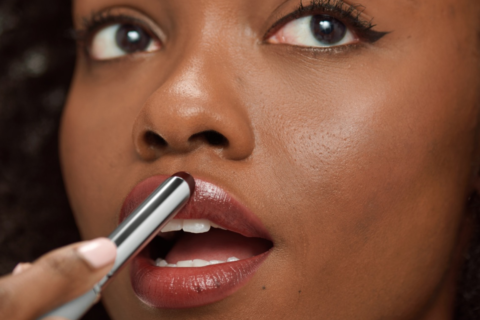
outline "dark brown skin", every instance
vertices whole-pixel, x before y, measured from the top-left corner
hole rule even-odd
[[[135,54],[107,62],[90,62],[80,48],[76,72],[64,116],[61,135],[61,155],[67,188],[80,230],[86,239],[107,235],[115,228],[124,198],[137,183],[152,175],[187,171],[227,190],[255,213],[269,230],[274,242],[273,252],[246,286],[220,302],[198,308],[178,310],[160,310],[147,308],[133,293],[127,268],[107,290],[103,299],[113,319],[412,319],[431,320],[451,319],[457,280],[469,234],[466,200],[479,183],[477,139],[480,93],[478,2],[463,0],[359,0],[368,16],[374,18],[375,30],[392,32],[375,43],[359,45],[339,52],[323,52],[282,44],[264,43],[264,34],[277,19],[296,9],[299,0],[211,0],[207,1],[149,0],[76,0],[73,12],[77,28],[89,13],[117,6],[152,20],[167,36],[161,51]],[[200,139],[188,140],[195,134],[208,130],[218,131],[228,140],[228,145],[213,146]],[[169,145],[163,148],[143,138],[148,129],[163,137]]]

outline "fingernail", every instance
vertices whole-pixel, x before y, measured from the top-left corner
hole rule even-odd
[[[16,275],[21,273],[31,267],[31,264],[29,263],[18,263],[15,267],[12,272],[13,275]]]
[[[96,269],[100,268],[114,261],[116,256],[116,247],[113,242],[106,238],[97,238],[99,239],[92,240],[81,246],[77,250],[79,256],[93,268]]]

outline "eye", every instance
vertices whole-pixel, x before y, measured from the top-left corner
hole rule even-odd
[[[92,38],[90,48],[90,54],[93,59],[98,60],[107,60],[138,52],[152,52],[160,49],[160,43],[158,39],[154,39],[145,29],[137,25],[131,24],[114,24],[103,28],[96,32]]]
[[[277,45],[278,43],[309,47],[332,47],[350,44],[358,42],[357,38],[347,26],[339,20],[329,15],[321,14],[307,16],[290,21],[281,28],[272,36],[266,41]]]

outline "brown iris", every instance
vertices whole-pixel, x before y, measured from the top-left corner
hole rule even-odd
[[[333,45],[341,41],[344,37],[346,35],[347,29],[345,25],[337,19],[334,18],[328,15],[316,15],[311,17],[310,27],[313,34],[316,39],[321,43],[329,45]]]
[[[145,51],[148,47],[151,41],[151,37],[140,27],[135,25],[130,24],[126,24],[119,27],[116,33],[116,42],[119,48],[127,53],[131,53],[141,51]]]

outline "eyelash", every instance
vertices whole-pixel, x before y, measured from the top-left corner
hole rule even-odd
[[[264,37],[265,41],[287,23],[293,20],[310,15],[319,14],[328,14],[340,20],[355,29],[356,34],[361,40],[370,43],[375,43],[389,32],[379,32],[372,29],[377,25],[372,24],[372,21],[366,21],[359,18],[366,8],[360,5],[350,5],[345,3],[341,0],[312,0],[309,6],[304,6],[301,2],[297,9],[291,13],[279,19],[266,33]],[[100,12],[92,13],[90,17],[84,18],[82,28],[73,32],[75,39],[79,45],[83,46],[88,56],[88,50],[89,42],[96,31],[108,25],[120,23],[128,23],[138,25],[142,27],[154,37],[156,37],[148,26],[141,19],[137,19],[127,15],[117,14],[112,14],[110,10]]]
[[[267,32],[264,38],[264,41],[273,35],[282,27],[289,22],[306,16],[318,14],[327,14],[345,23],[349,26],[355,29],[357,36],[362,40],[369,43],[374,43],[387,34],[389,32],[379,32],[372,29],[377,25],[372,24],[372,21],[363,21],[360,17],[365,9],[362,5],[349,5],[340,0],[312,0],[309,6],[304,6],[301,2],[295,11],[277,20],[277,21]]]

